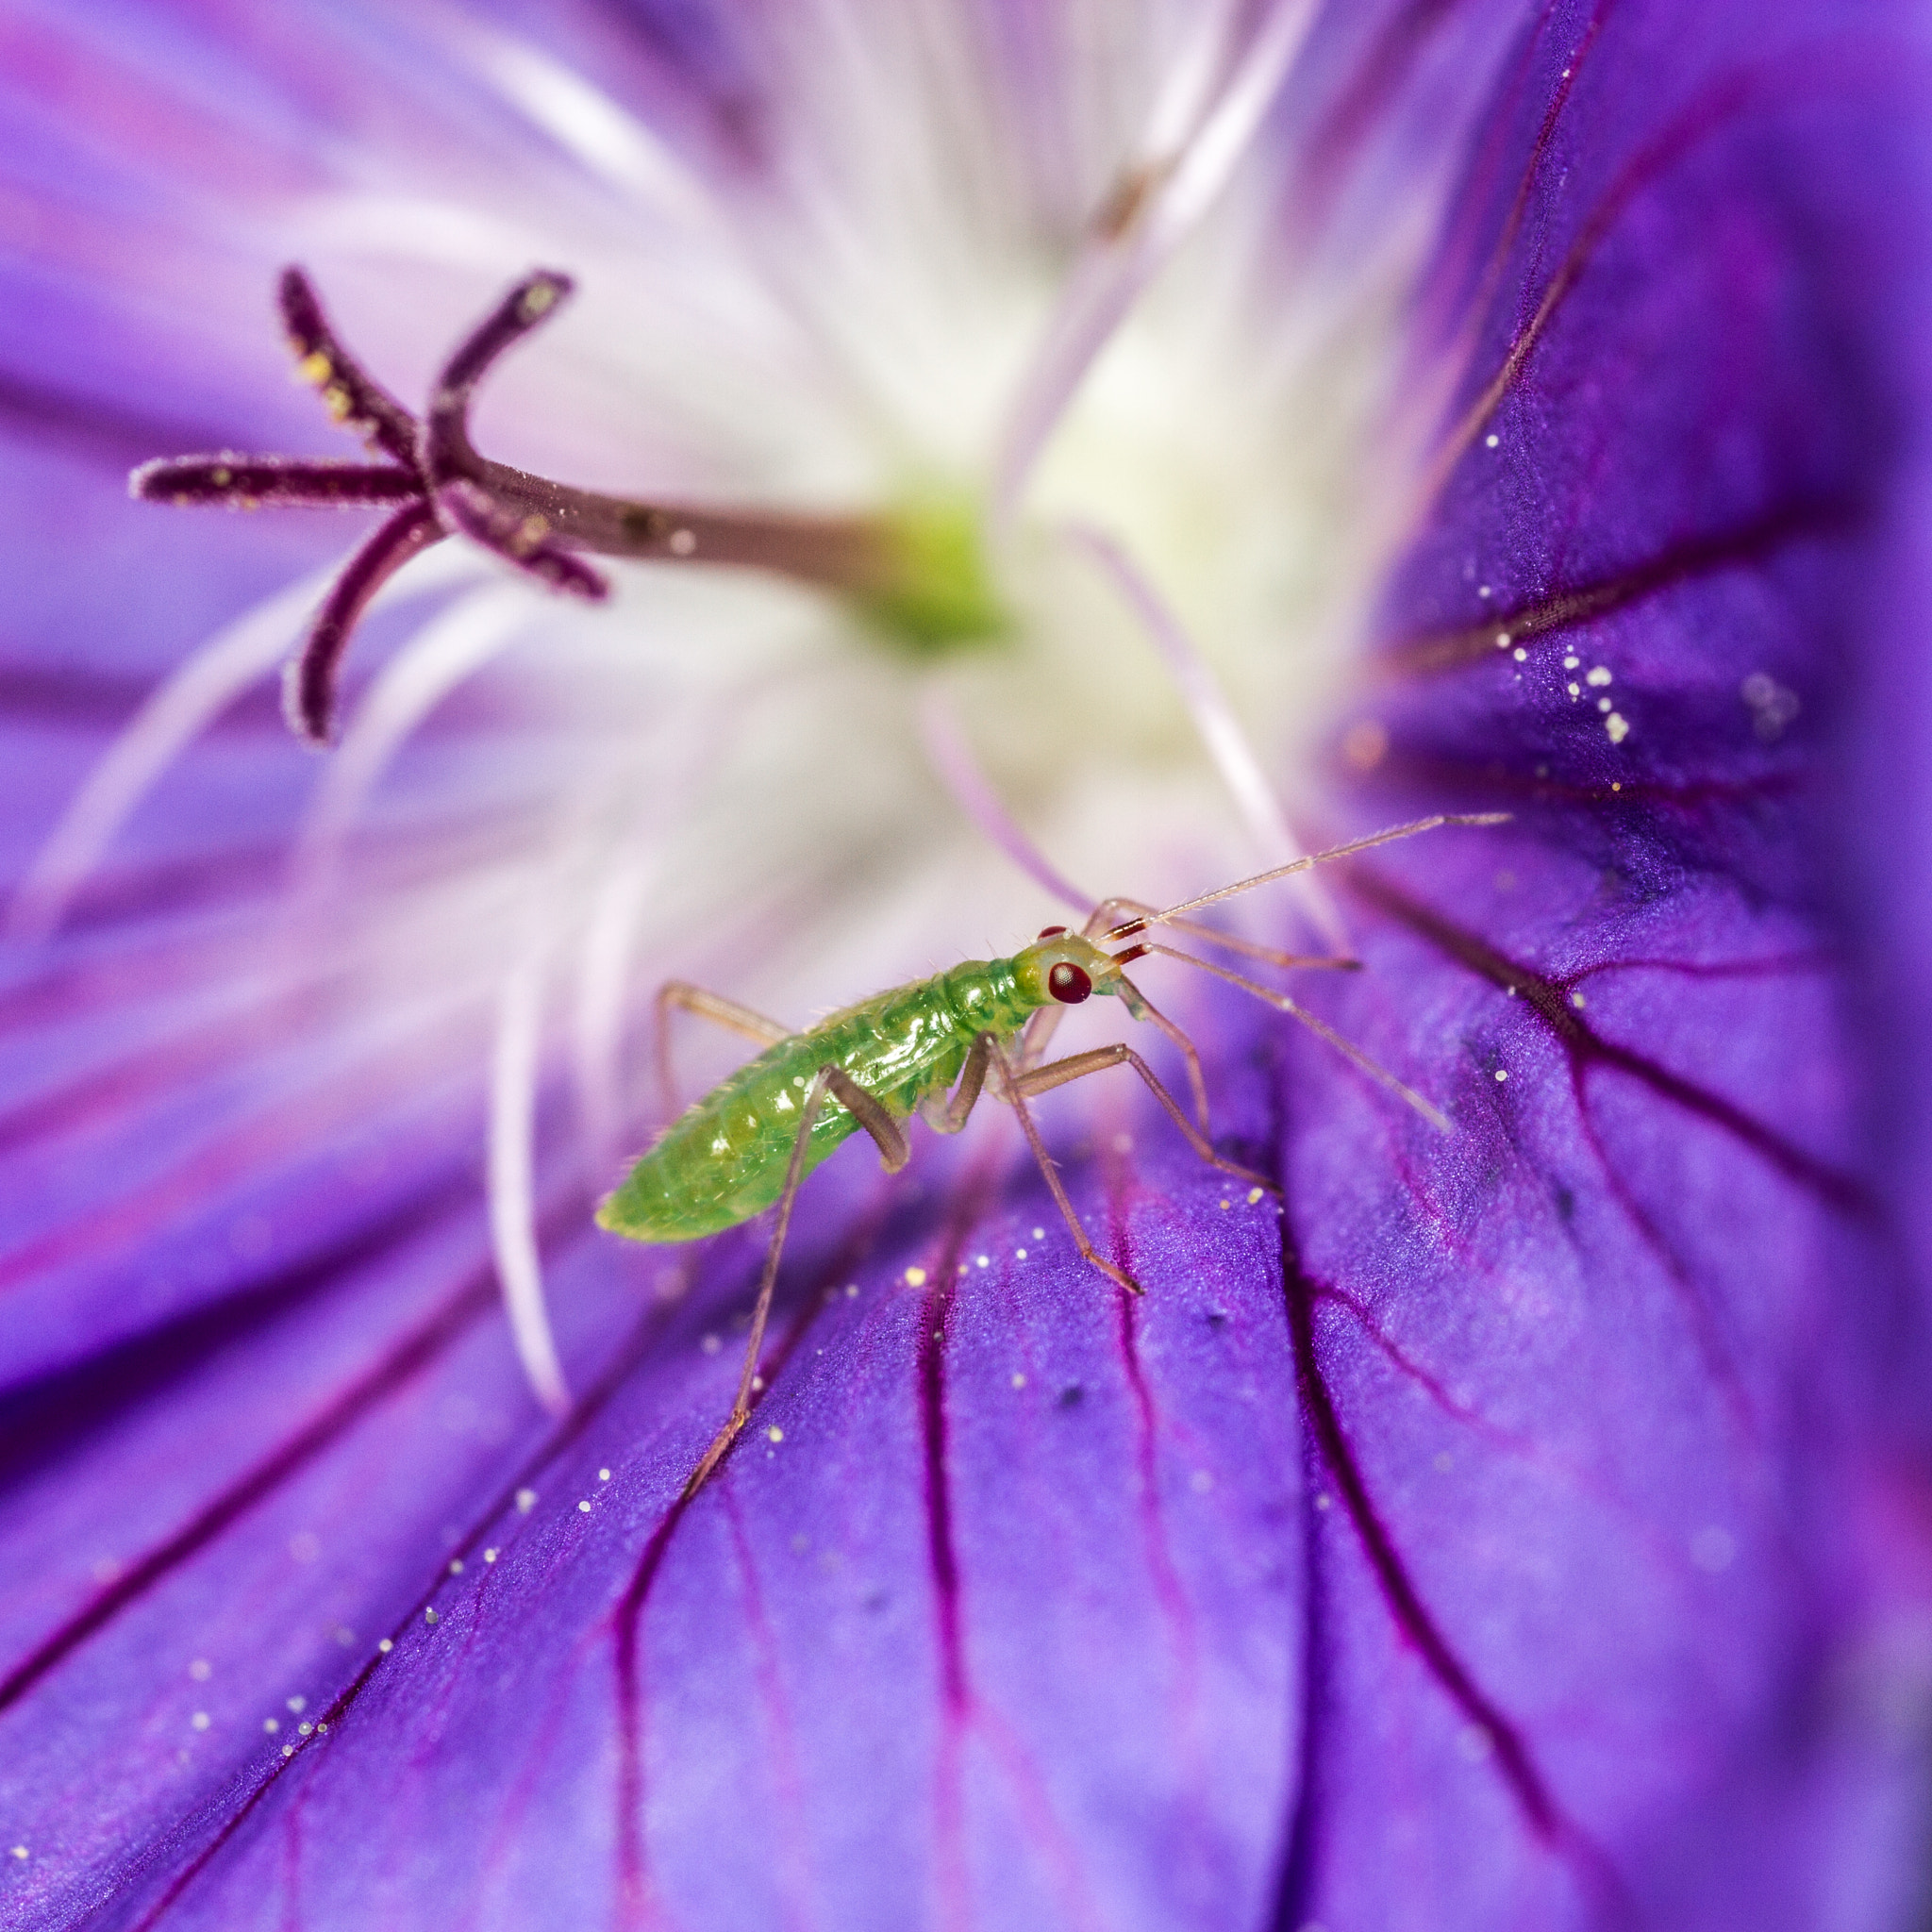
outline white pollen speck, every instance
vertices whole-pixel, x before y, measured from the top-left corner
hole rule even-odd
[[[328,1731],[328,1724],[325,1722],[317,1724],[317,1735],[326,1735]]]
[[[1598,708],[1601,712],[1607,713],[1611,708],[1611,700],[1607,697],[1603,697],[1598,700]]]
[[[587,1500],[580,1500],[577,1506],[578,1509],[581,1513],[591,1513],[591,1504]]]
[[[1486,584],[1478,587],[1478,597],[1488,600],[1492,594],[1492,588]]]
[[[915,1288],[923,1287],[927,1279],[926,1271],[923,1268],[915,1266],[906,1269],[904,1279],[908,1286]]]
[[[1491,432],[1485,437],[1485,447],[1495,450],[1499,445],[1499,436],[1495,433]]]
[[[536,1491],[526,1488],[522,1488],[517,1491],[515,1497],[515,1505],[520,1513],[527,1514],[535,1507],[538,1497]]]
[[[1507,649],[1513,641],[1512,634],[1506,630],[1495,632],[1494,641],[1497,649]]]
[[[1015,1257],[1020,1260],[1024,1260],[1027,1257],[1027,1250],[1024,1247],[1020,1247],[1015,1250]]]
[[[281,1755],[285,1758],[289,1758],[293,1756],[295,1748],[293,1744],[284,1744]]]
[[[857,1284],[848,1284],[844,1291],[847,1298],[857,1298],[858,1291]]]
[[[1620,714],[1612,711],[1606,720],[1606,728],[1612,744],[1620,744],[1628,734],[1630,727],[1627,722]],[[1621,789],[1613,785],[1613,790]]]
[[[439,1613],[432,1607],[426,1607],[425,1613],[425,1620],[427,1624],[434,1625],[440,1622]],[[308,1728],[305,1724],[304,1731]]]
[[[1248,1205],[1252,1206],[1257,1204],[1263,1197],[1265,1191],[1258,1186],[1250,1190],[1246,1197]]]
[[[763,1376],[755,1374],[751,1381],[750,1388],[755,1392],[761,1391],[765,1386]]]
[[[493,1564],[497,1559],[499,1553],[495,1547],[489,1547],[483,1553],[483,1559],[486,1564]]]
[[[775,1444],[784,1441],[782,1428],[774,1424],[768,1428],[766,1432],[768,1441]]]
[[[1592,687],[1607,687],[1613,681],[1611,673],[1607,667],[1599,665],[1591,669],[1587,675],[1585,681]]]
[[[207,1659],[196,1658],[188,1666],[188,1673],[192,1679],[198,1682],[208,1681],[211,1674],[211,1667]]]
[[[450,1574],[457,1575],[463,1574],[464,1566],[460,1558],[453,1558],[448,1566]]]
[[[297,1694],[286,1700],[286,1707],[291,1712],[298,1715],[306,1708],[307,1701],[306,1697]]]
[[[690,529],[679,529],[672,534],[669,540],[669,547],[673,554],[681,557],[690,557],[697,548],[697,540]]]
[[[1568,654],[1562,660],[1564,670],[1574,670],[1580,667],[1581,660],[1579,657],[1574,654]]]
[[[1318,1510],[1325,1511],[1331,1508],[1333,1505],[1333,1498],[1325,1492],[1318,1494],[1315,1499],[1315,1506]]]
[[[195,1711],[191,1718],[191,1723],[195,1731],[207,1731],[211,1725],[211,1717],[207,1711]]]
[[[28,1848],[24,1844],[17,1844],[11,1848],[11,1856],[17,1859],[25,1860],[29,1856]]]
[[[1579,1009],[1585,1008],[1586,1003],[1585,995],[1580,991],[1574,991],[1571,995],[1571,1001],[1574,1007]]]
[[[278,1719],[271,1717],[263,1721],[263,1730],[272,1735],[279,1732],[280,1723]]]
[[[990,1267],[990,1257],[984,1254],[975,1257],[977,1267],[984,1269]]]
[[[1032,1231],[1033,1238],[1037,1241],[1044,1240],[1044,1228],[1037,1226]]]
[[[1016,1390],[1024,1389],[1026,1384],[1026,1377],[1023,1372],[1014,1372],[1010,1378],[1010,1386]]]
[[[386,1637],[378,1641],[377,1648],[379,1653],[387,1656],[393,1648],[393,1641]]]
[[[1494,1074],[1494,1079],[1499,1083],[1506,1082],[1507,1078],[1507,1071],[1498,1069]]]
[[[1213,1488],[1213,1478],[1210,1473],[1205,1470],[1197,1470],[1190,1475],[1190,1488],[1195,1494],[1206,1494]]]
[[[700,1346],[703,1352],[708,1355],[713,1355],[719,1352],[722,1345],[721,1338],[715,1334],[708,1334],[703,1337]]]
[[[314,1726],[308,1723],[304,1723],[298,1726],[299,1735],[306,1737],[312,1735]]]
[[[1581,693],[1581,687],[1574,681],[1568,684],[1567,688],[1568,693],[1574,701],[1579,698]]]
[[[1526,661],[1527,656],[1526,649],[1517,645],[1512,654],[1514,660],[1520,663]]]
[[[608,1482],[611,1479],[612,1472],[608,1467],[599,1467],[598,1475],[600,1482]]]

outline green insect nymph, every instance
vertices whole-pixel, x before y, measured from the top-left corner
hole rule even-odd
[[[791,1210],[805,1176],[858,1131],[871,1136],[889,1173],[910,1158],[904,1125],[915,1113],[939,1133],[959,1132],[987,1088],[1014,1108],[1045,1180],[1084,1259],[1123,1289],[1139,1294],[1141,1285],[1094,1248],[1041,1140],[1026,1101],[1054,1088],[1115,1066],[1130,1065],[1201,1158],[1247,1184],[1275,1191],[1274,1181],[1219,1155],[1211,1143],[1206,1084],[1197,1049],[1124,974],[1127,963],[1156,954],[1204,969],[1299,1020],[1443,1132],[1444,1116],[1284,993],[1224,967],[1138,936],[1161,925],[1274,967],[1354,969],[1353,958],[1291,955],[1200,925],[1184,915],[1294,873],[1444,824],[1491,824],[1506,815],[1439,816],[1365,837],[1160,910],[1121,897],[1102,902],[1080,933],[1052,925],[1010,958],[972,961],[863,1000],[796,1034],[729,999],[679,980],[658,994],[659,1058],[669,1091],[668,1021],[673,1008],[690,1011],[763,1043],[765,1051],[677,1117],[597,1212],[602,1228],[644,1242],[682,1242],[720,1232],[777,1206],[734,1409],[689,1480],[687,1497],[702,1486],[745,1424]],[[1117,998],[1133,1020],[1151,1023],[1179,1048],[1188,1071],[1193,1120],[1132,1046],[1122,1041],[1041,1063],[1060,1011],[1096,995]]]
[[[1081,1003],[1091,994],[1119,996],[1134,1019],[1149,1018],[1149,1010],[1116,958],[1081,935],[1053,927],[1010,958],[966,961],[940,974],[873,996],[793,1035],[773,1026],[768,1049],[685,1111],[603,1205],[597,1218],[604,1228],[646,1242],[683,1242],[738,1225],[776,1202],[782,1194],[808,1093],[821,1068],[837,1069],[809,1130],[800,1174],[808,1174],[852,1135],[871,1126],[891,1168],[903,1163],[896,1125],[917,1113],[939,1132],[957,1132],[979,1094],[994,1047],[1010,1052],[1032,1015],[1054,1005]],[[659,998],[731,1024],[742,1016],[697,990],[675,982]],[[882,1113],[892,1130],[881,1138],[876,1123]]]

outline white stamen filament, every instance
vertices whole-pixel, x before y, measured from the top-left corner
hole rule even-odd
[[[532,955],[503,982],[499,997],[491,1080],[488,1140],[488,1194],[492,1247],[514,1346],[536,1396],[553,1413],[567,1413],[571,1402],[547,1314],[534,1218],[534,1119],[539,1074],[544,974],[541,955]]]
[[[298,841],[296,863],[305,885],[317,889],[328,880],[340,844],[391,762],[437,704],[500,655],[531,619],[541,594],[520,585],[491,584],[467,594],[425,625],[383,667],[350,714],[341,741],[329,758]]]
[[[1093,235],[1067,277],[1032,361],[1019,384],[993,467],[991,523],[996,542],[1008,533],[1034,466],[1093,362],[1146,287],[1219,197],[1254,139],[1303,42],[1313,10],[1312,0],[1286,0],[1274,12],[1238,64],[1218,100],[1173,154],[1155,153],[1141,165],[1154,181],[1144,203],[1120,232]]]
[[[1118,542],[1093,526],[1072,520],[1062,526],[1065,535],[1097,563],[1139,621],[1171,675],[1206,748],[1263,854],[1300,857],[1307,848],[1291,825],[1208,664],[1181,622]],[[1312,874],[1296,874],[1307,914],[1333,951],[1348,950],[1347,932],[1331,897]]]

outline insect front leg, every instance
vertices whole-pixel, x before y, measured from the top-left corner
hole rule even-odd
[[[885,1106],[835,1064],[819,1067],[805,1094],[752,1318],[745,1358],[731,1412],[685,1485],[682,1499],[689,1503],[718,1466],[749,1419],[750,1402],[790,1221],[803,1176],[808,1139],[829,1091],[844,1104],[879,1147],[885,1171],[895,1172],[909,1158],[909,1145]]]
[[[919,1107],[922,1117],[935,1132],[951,1135],[961,1130],[980,1097],[995,1041],[991,1033],[982,1033],[974,1039],[951,1096],[941,1093],[928,1096]]]
[[[1132,1276],[1098,1254],[1074,1210],[1025,1103],[1027,1085],[1041,1072],[1049,1072],[1069,1062],[1056,1062],[1049,1068],[1024,1073],[1017,1072],[999,1043],[984,1035],[989,1040],[991,1053],[999,1067],[1004,1096],[1012,1105],[1045,1181],[1083,1258],[1126,1291],[1139,1295],[1145,1291]]]
[[[791,1029],[751,1008],[689,982],[675,979],[660,986],[654,1000],[656,1045],[666,1119],[674,1118],[678,1111],[670,1048],[670,1013],[674,1008],[684,1010],[768,1047],[788,1037]]]
[[[1221,1157],[1190,1121],[1177,1101],[1141,1057],[1124,1041],[1063,1058],[1048,1065],[1008,1075],[1008,1088],[1057,1199],[1087,1258],[1115,1280],[1124,1280],[1120,1272],[1094,1255],[1047,1159],[1023,1102],[1024,1098],[1118,1065],[1131,1065],[1201,1158],[1224,1172],[1274,1193],[1280,1190],[1270,1177]]]

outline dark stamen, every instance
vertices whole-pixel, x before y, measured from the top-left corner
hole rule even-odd
[[[467,536],[555,591],[602,602],[610,592],[607,579],[552,539],[549,521],[540,512],[520,513],[468,478],[458,477],[441,486],[435,501],[443,513]]]
[[[995,634],[1004,621],[976,575],[976,553],[943,518],[809,515],[692,508],[609,497],[571,488],[482,458],[470,442],[465,413],[475,388],[501,354],[555,312],[575,285],[564,274],[539,270],[519,282],[447,360],[425,422],[419,422],[364,371],[339,341],[306,274],[292,266],[281,275],[278,304],[303,375],[316,387],[334,419],[354,430],[385,463],[375,464],[255,455],[179,458],[145,463],[129,479],[133,493],[145,500],[197,506],[404,507],[354,555],[325,602],[288,675],[286,707],[292,728],[313,743],[330,741],[337,672],[355,625],[381,584],[414,555],[446,534],[461,533],[554,591],[595,601],[608,596],[608,584],[577,552],[663,561],[720,563],[763,569],[840,592],[914,648]]]
[[[412,470],[416,463],[417,427],[414,417],[370,376],[338,341],[303,270],[292,265],[282,272],[278,291],[281,315],[298,361],[298,373],[317,389],[333,419],[355,430],[374,453],[386,455]]]
[[[219,503],[232,508],[252,508],[265,505],[280,507],[348,508],[391,505],[422,495],[421,486],[413,472],[343,459],[242,457],[227,455],[153,460],[137,468],[129,477],[130,493],[142,500],[186,506]]]
[[[431,504],[421,499],[411,502],[387,522],[355,553],[332,587],[301,648],[285,671],[284,712],[292,731],[308,742],[322,748],[332,741],[337,672],[356,623],[378,589],[402,566],[445,535]]]

